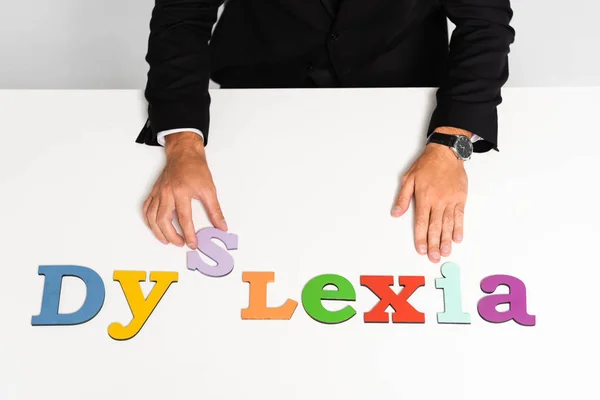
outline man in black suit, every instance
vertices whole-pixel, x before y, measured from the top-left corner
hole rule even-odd
[[[164,145],[168,162],[143,206],[147,225],[161,242],[194,248],[197,244],[191,214],[191,201],[196,198],[204,204],[212,224],[219,229],[227,230],[204,151],[209,135],[209,82],[211,78],[225,88],[416,87],[438,87],[436,107],[432,115],[423,152],[403,177],[401,191],[391,213],[397,218],[406,212],[414,194],[416,210],[415,249],[433,262],[450,254],[452,242],[461,242],[463,234],[463,217],[468,185],[463,163],[474,153],[497,149],[497,107],[501,101],[501,89],[508,77],[508,55],[515,33],[510,24],[512,12],[509,0],[228,0],[216,29],[212,32],[222,0],[156,0],[151,20],[147,61],[150,66],[146,90],[149,118],[136,141],[150,145]],[[447,17],[456,25],[448,47]],[[174,210],[178,215],[183,237],[173,227]]]

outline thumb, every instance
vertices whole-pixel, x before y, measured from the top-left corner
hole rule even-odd
[[[408,209],[411,199],[414,193],[414,189],[415,183],[414,178],[410,177],[403,181],[402,185],[401,190],[397,198],[391,213],[393,217],[399,217],[405,214]]]

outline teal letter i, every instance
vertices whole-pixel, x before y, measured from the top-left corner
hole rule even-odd
[[[437,318],[438,323],[458,324],[471,324],[470,314],[462,311],[462,303],[460,285],[460,267],[455,263],[451,262],[447,262],[442,265],[441,270],[443,278],[439,278],[435,279],[435,285],[437,289],[443,289],[444,308],[444,312],[437,312]]]

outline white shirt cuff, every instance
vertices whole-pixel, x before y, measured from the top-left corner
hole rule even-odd
[[[175,133],[182,132],[193,132],[201,136],[203,141],[204,140],[204,136],[201,131],[197,129],[189,128],[176,128],[178,129],[173,129],[162,131],[157,134],[157,141],[160,145],[164,147],[165,143],[165,136]]]

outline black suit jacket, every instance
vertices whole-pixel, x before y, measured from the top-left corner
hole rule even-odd
[[[226,2],[223,14],[211,35],[222,0],[156,0],[150,24],[150,35],[146,59],[150,66],[145,94],[148,104],[148,120],[137,139],[139,143],[157,145],[156,136],[159,131],[178,128],[195,128],[202,132],[208,145],[210,99],[208,87],[210,77],[224,88],[372,87],[438,87],[437,102],[427,134],[438,126],[451,126],[467,130],[485,139],[475,143],[475,152],[497,149],[497,107],[501,102],[501,89],[508,77],[508,55],[515,33],[510,24],[512,13],[509,0],[231,0]],[[456,26],[449,46],[447,16]]]

